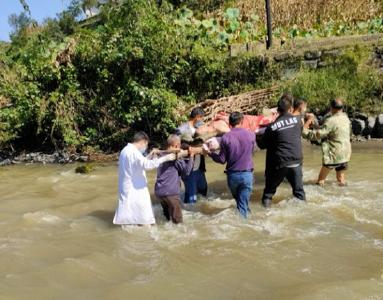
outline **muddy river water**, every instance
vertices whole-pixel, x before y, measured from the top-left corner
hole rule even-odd
[[[177,226],[165,223],[159,205],[154,201],[157,226],[151,229],[113,226],[112,220],[116,204],[117,184],[117,163],[98,165],[91,175],[74,174],[75,165],[19,165],[0,168],[0,299],[179,299],[383,299],[383,142],[354,144],[354,152],[348,175],[349,187],[341,188],[334,183],[334,173],[325,189],[313,185],[321,164],[320,149],[315,146],[305,146],[304,174],[308,201],[306,205],[293,200],[288,186],[284,185],[278,190],[272,210],[265,211],[259,204],[263,185],[264,151],[254,155],[256,182],[251,205],[253,212],[248,221],[240,220],[234,208],[234,203],[227,189],[222,166],[208,162],[207,175],[210,189],[208,199],[202,199],[195,207],[185,207],[184,224]],[[150,188],[153,189],[154,173],[149,173]]]

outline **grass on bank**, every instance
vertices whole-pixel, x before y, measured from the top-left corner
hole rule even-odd
[[[293,81],[286,84],[286,89],[292,92],[293,95],[306,99],[309,101],[311,107],[322,111],[326,109],[328,105],[328,101],[336,97],[340,97],[344,99],[349,110],[369,113],[378,113],[382,111],[383,107],[383,77],[377,67],[372,64],[371,53],[357,47],[353,50],[350,50],[342,56],[336,58],[332,58],[327,67],[317,69],[303,68],[297,73]]]

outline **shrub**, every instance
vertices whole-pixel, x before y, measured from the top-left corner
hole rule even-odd
[[[264,32],[256,15],[248,17],[238,9],[227,6],[219,1],[204,1],[208,10],[211,5],[224,5],[223,13],[215,18],[205,17],[184,7],[175,10],[167,1],[143,0],[126,0],[120,5],[114,5],[113,1],[103,5],[95,23],[90,26],[78,26],[76,22],[77,9],[73,8],[39,26],[27,27],[14,34],[11,45],[0,44],[0,147],[5,148],[50,150],[54,148],[64,148],[80,151],[90,146],[107,151],[114,151],[122,146],[135,130],[146,130],[152,137],[160,139],[170,133],[183,117],[174,113],[180,105],[193,103],[208,98],[216,98],[249,90],[269,86],[280,79],[278,69],[254,56],[229,57],[228,50],[231,43],[263,39]],[[362,66],[358,57],[347,56],[341,59],[336,67],[323,69],[316,71],[302,70],[293,86],[289,87],[297,94],[307,97],[316,105],[321,106],[331,95],[345,95],[353,106],[364,105],[377,98],[376,93],[382,89],[380,79],[371,68]],[[375,23],[367,22],[361,30],[380,30],[381,23],[378,19]],[[331,30],[322,30],[335,35],[339,27],[334,25]],[[291,37],[302,35],[302,29],[294,28],[299,32],[292,32]],[[190,1],[176,1],[183,4]],[[279,33],[286,34],[285,29]]]
[[[350,52],[336,59],[331,66],[315,70],[303,68],[292,83],[289,83],[287,88],[295,95],[307,99],[311,107],[323,110],[327,108],[329,100],[336,97],[340,97],[344,98],[349,109],[356,111],[375,112],[379,111],[383,89],[383,81],[381,76],[375,68],[367,64],[365,54],[359,50],[355,52]]]

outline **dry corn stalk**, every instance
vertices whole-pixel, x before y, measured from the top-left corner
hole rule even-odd
[[[383,0],[291,0],[272,0],[273,23],[274,27],[283,27],[297,25],[302,29],[312,28],[316,24],[322,24],[332,20],[342,22],[352,22],[361,21],[383,16]],[[253,14],[260,16],[262,22],[265,22],[265,0],[238,0],[231,5],[240,8],[244,19],[248,19]],[[222,15],[224,8],[212,14],[216,15]]]

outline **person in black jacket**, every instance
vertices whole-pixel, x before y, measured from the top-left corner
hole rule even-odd
[[[260,149],[267,149],[266,160],[266,166],[265,175],[266,181],[262,201],[263,206],[267,208],[271,206],[272,199],[278,187],[286,177],[291,186],[295,197],[301,200],[305,200],[305,194],[303,186],[302,161],[302,146],[301,142],[302,128],[302,122],[299,116],[294,116],[291,112],[293,101],[293,97],[285,93],[280,99],[278,103],[278,108],[279,116],[276,121],[268,126],[259,144]]]

